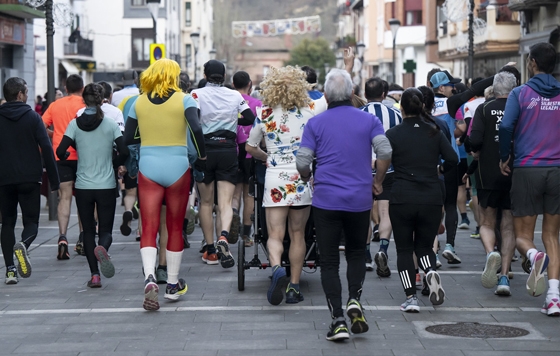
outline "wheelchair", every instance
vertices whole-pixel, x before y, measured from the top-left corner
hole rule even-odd
[[[251,179],[250,185],[255,201],[254,213],[252,217],[253,229],[253,237],[254,245],[250,247],[246,247],[243,239],[239,239],[238,246],[237,266],[238,268],[238,290],[242,292],[245,288],[245,271],[251,269],[265,269],[272,266],[269,261],[269,254],[267,248],[268,234],[266,224],[265,209],[262,205],[264,193],[264,180],[266,169],[262,162],[253,159],[252,166],[253,173]],[[316,241],[316,237],[312,214],[311,212],[305,228],[305,237],[306,251],[304,259],[303,268],[307,268],[316,271],[319,265],[319,253]],[[284,247],[284,251],[281,258],[281,266],[286,268],[287,275],[290,276],[290,268],[289,254],[290,240],[287,227],[283,243]],[[262,262],[259,257],[259,253],[265,254]],[[252,253],[252,259],[246,261],[246,258],[251,258]]]

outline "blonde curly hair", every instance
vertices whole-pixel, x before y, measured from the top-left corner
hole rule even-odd
[[[295,107],[301,108],[308,105],[311,101],[308,95],[308,91],[313,87],[306,81],[306,74],[297,66],[288,66],[279,68],[271,67],[264,80],[261,84],[263,101],[264,104],[272,108],[279,105],[285,110],[289,110]]]

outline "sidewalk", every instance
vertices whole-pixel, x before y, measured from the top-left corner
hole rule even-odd
[[[237,266],[228,270],[202,263],[198,250],[203,236],[198,226],[189,238],[192,248],[185,250],[180,276],[188,283],[188,293],[176,302],[165,301],[160,289],[160,311],[148,313],[142,309],[143,279],[139,247],[134,232],[128,237],[121,236],[119,229],[123,209],[119,204],[114,225],[114,242],[110,252],[117,271],[112,279],[102,278],[103,289],[90,289],[85,286],[90,276],[85,258],[72,252],[78,235],[76,210],[73,206],[68,235],[71,259],[67,261],[56,261],[58,229],[57,221],[49,222],[46,208],[41,211],[40,233],[30,251],[33,275],[14,286],[0,284],[0,355],[245,355],[447,355],[479,356],[500,355],[560,355],[560,319],[548,317],[539,312],[545,297],[532,298],[525,291],[526,274],[522,270],[520,262],[513,262],[515,276],[511,283],[513,297],[496,297],[491,289],[484,289],[479,281],[485,258],[481,242],[470,238],[470,230],[458,230],[456,250],[464,263],[451,266],[442,260],[443,266],[440,270],[446,295],[446,302],[435,310],[430,304],[428,298],[420,295],[421,312],[417,314],[402,313],[398,310],[405,297],[396,272],[396,256],[393,242],[389,250],[389,264],[393,273],[389,278],[381,279],[373,272],[367,272],[362,298],[370,328],[368,333],[354,336],[344,343],[335,343],[324,340],[330,319],[321,285],[319,271],[306,269],[302,276],[301,289],[306,301],[296,305],[270,306],[266,299],[270,270],[247,270],[245,276],[245,291],[239,292],[237,288]],[[427,333],[424,329],[431,324],[473,322],[517,327],[529,331],[527,336],[509,339],[450,337]],[[346,263],[342,262],[340,272],[345,290]],[[542,248],[539,232],[535,239]],[[372,242],[372,251],[377,250],[377,244]],[[231,252],[237,258],[237,246]],[[540,218],[536,230],[541,231]]]

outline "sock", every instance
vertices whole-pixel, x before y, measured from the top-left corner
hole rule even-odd
[[[538,252],[538,250],[534,248],[532,248],[528,250],[526,254],[526,256],[530,261],[532,266],[534,263],[534,261],[535,257]]]
[[[145,278],[146,281],[149,275],[155,276],[155,269],[157,257],[157,248],[153,247],[144,247],[140,249]]]
[[[214,244],[209,244],[211,245],[205,245],[207,246],[207,250],[208,254],[214,254],[216,253],[216,249]]]
[[[229,233],[229,232],[224,230],[221,232],[221,236],[225,237],[227,240]]]
[[[59,237],[58,242],[62,241],[66,241],[67,243],[67,239],[65,235],[63,234],[62,233]]]
[[[244,225],[243,228],[243,235],[249,237],[250,237],[251,232],[252,228],[252,225]]]
[[[370,251],[370,243],[367,243],[366,246],[366,251]]]
[[[232,209],[233,211],[233,213],[238,215],[239,213],[238,214],[238,209],[234,208]]]
[[[166,250],[166,255],[168,266],[168,273],[167,284],[177,284],[179,272],[182,260],[183,250],[178,252]]]
[[[291,288],[298,292],[299,292],[300,287],[299,283],[297,284],[295,284],[289,283],[286,291],[287,291]]]
[[[159,270],[167,271],[167,266],[165,265],[160,265],[156,268]]]
[[[463,219],[467,219],[467,213],[461,213],[461,218]]]
[[[188,219],[184,219],[183,224],[183,232],[185,232],[186,234],[188,222]]]
[[[547,295],[553,295],[558,296],[560,293],[559,289],[560,281],[557,279],[549,279],[548,282],[548,290]]]
[[[387,254],[387,250],[389,245],[389,240],[387,239],[380,239],[380,252],[382,249],[384,253]]]

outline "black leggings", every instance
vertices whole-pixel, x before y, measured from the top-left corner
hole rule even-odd
[[[112,241],[112,233],[116,204],[115,189],[75,189],[76,205],[83,229],[83,242],[85,251],[91,274],[99,274],[98,262],[94,254],[94,250],[96,246],[95,238],[96,230],[94,211],[97,207],[98,223],[99,245],[103,246],[108,251]]]
[[[453,169],[445,173],[445,200],[444,207],[445,213],[446,243],[450,244],[454,246],[458,222],[457,204],[458,186],[457,179],[458,171],[458,167],[454,165]]]
[[[322,284],[326,297],[332,319],[343,316],[342,303],[342,291],[339,273],[340,258],[339,247],[341,237],[343,230],[345,237],[345,252],[347,264],[347,276],[349,295],[349,299],[360,299],[366,271],[365,262],[365,252],[369,226],[370,210],[362,212],[353,212],[325,210],[313,206],[313,214],[320,257],[321,277]]]
[[[0,236],[0,240],[6,268],[14,265],[13,249],[15,244],[15,227],[18,213],[17,208],[19,202],[21,208],[23,224],[23,229],[21,237],[27,249],[35,239],[38,233],[38,228],[40,212],[40,183],[23,183],[19,184],[0,186],[0,210],[2,217],[2,226]]]
[[[407,296],[416,294],[415,278],[416,274],[413,256],[413,252],[415,253],[418,261],[418,266],[425,272],[431,270],[435,270],[436,262],[436,257],[433,251],[432,246],[440,224],[441,209],[441,205],[399,204],[390,204],[389,211],[397,253],[397,266],[403,287]]]

